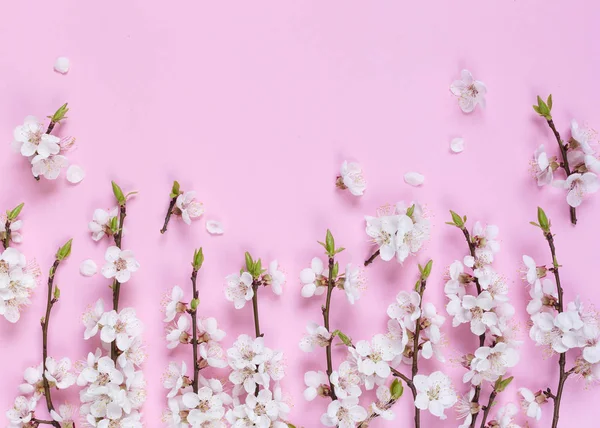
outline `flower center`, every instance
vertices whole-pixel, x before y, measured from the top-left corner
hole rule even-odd
[[[435,385],[434,387],[430,388],[427,392],[427,393],[429,400],[433,401],[439,399],[440,391],[441,389],[439,385]]]
[[[115,263],[115,267],[117,271],[122,271],[127,269],[127,261],[121,258],[119,258]]]

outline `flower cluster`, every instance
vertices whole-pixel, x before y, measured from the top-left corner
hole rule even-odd
[[[80,393],[81,406],[79,412],[89,427],[111,426],[142,427],[140,410],[146,399],[146,381],[140,368],[146,357],[142,344],[143,323],[137,318],[135,308],[118,308],[121,285],[129,281],[132,274],[138,270],[139,265],[131,251],[121,249],[127,197],[117,184],[113,182],[113,192],[119,207],[108,212],[98,209],[94,213],[94,217],[89,226],[93,240],[98,241],[105,237],[113,238],[114,245],[109,246],[105,253],[105,263],[101,270],[104,277],[112,280],[112,308],[105,308],[104,300],[100,299],[83,315],[84,337],[87,340],[99,335],[101,346],[88,354],[86,361],[81,364],[77,384],[83,388]]]
[[[28,159],[31,165],[33,176],[37,179],[42,176],[48,179],[53,180],[57,178],[61,170],[68,165],[68,160],[65,153],[71,149],[75,143],[75,139],[69,136],[60,138],[52,134],[54,127],[64,119],[68,109],[67,104],[63,104],[50,118],[50,123],[46,126],[35,117],[30,115],[26,117],[23,124],[16,127],[13,134],[13,146],[15,150]]]
[[[366,232],[378,249],[370,259],[366,261],[365,265],[369,264],[378,256],[385,261],[391,260],[395,257],[398,262],[402,263],[409,255],[413,255],[422,248],[423,244],[429,239],[431,228],[430,222],[426,217],[420,204],[416,203],[408,205],[403,202],[399,202],[394,206],[387,205],[379,209],[376,217],[370,216],[365,216],[366,224]]]
[[[454,261],[449,268],[449,277],[444,289],[449,301],[446,307],[447,312],[453,319],[453,326],[457,327],[462,324],[469,324],[470,331],[479,338],[479,347],[471,354],[464,355],[462,359],[463,365],[467,370],[463,377],[463,382],[469,384],[470,391],[467,395],[469,404],[459,408],[459,416],[465,418],[461,427],[473,426],[481,409],[479,402],[480,393],[485,382],[492,382],[493,388],[488,407],[492,404],[496,394],[502,392],[513,379],[506,377],[508,370],[516,365],[519,360],[518,347],[520,343],[514,335],[515,327],[511,321],[516,309],[509,302],[508,287],[503,279],[494,269],[492,265],[495,255],[499,251],[498,228],[492,225],[484,226],[476,221],[471,233],[465,228],[465,218],[451,211],[453,221],[449,224],[459,227],[465,236],[470,251],[463,261]]]
[[[558,143],[560,158],[556,155],[552,156],[548,154],[544,144],[540,145],[535,152],[531,163],[534,176],[537,181],[538,186],[551,185],[565,190],[567,203],[571,208],[571,223],[576,224],[575,209],[582,203],[585,196],[596,192],[600,189],[600,180],[597,176],[600,172],[600,161],[593,146],[597,139],[596,132],[579,124],[575,120],[571,120],[571,137],[566,143],[562,138],[556,128],[551,115],[552,105],[552,95],[545,101],[538,97],[538,104],[533,106],[534,110],[547,121]],[[555,174],[559,168],[564,172],[565,179],[556,179]]]
[[[164,223],[163,227],[160,232],[164,234],[167,230],[168,224],[172,215],[180,217],[187,225],[191,225],[192,220],[201,216],[204,212],[204,205],[196,199],[196,191],[191,191],[185,192],[181,190],[179,182],[174,181],[170,195],[170,201]]]
[[[283,290],[282,287],[285,283],[285,274],[281,271],[277,259],[269,264],[268,269],[262,269],[262,264],[257,267],[257,271],[253,273],[248,269],[242,270],[238,273],[231,274],[226,277],[226,284],[225,295],[228,301],[231,301],[236,309],[241,309],[245,306],[246,302],[253,300],[255,297],[259,287],[270,287],[273,292],[277,295],[281,295]]]
[[[523,406],[528,416],[539,420],[541,416],[541,406],[552,397],[555,408],[560,405],[560,392],[569,375],[577,375],[591,384],[600,380],[600,316],[596,311],[585,306],[577,296],[574,301],[564,302],[564,293],[560,281],[559,269],[554,244],[554,239],[549,227],[549,222],[542,210],[538,208],[538,222],[551,249],[553,263],[549,266],[543,264],[538,266],[531,257],[524,255],[524,278],[530,289],[530,300],[526,308],[531,320],[529,335],[536,345],[545,347],[549,354],[559,354],[559,385],[555,396],[549,388],[535,393],[525,388],[520,389]],[[571,369],[566,370],[566,352],[579,350]]]
[[[7,212],[3,223],[4,227],[0,233],[0,238],[5,249],[0,255],[0,315],[4,316],[6,320],[14,324],[20,319],[20,313],[24,306],[29,305],[31,296],[38,283],[40,273],[36,263],[27,261],[25,255],[15,248],[11,247],[11,243],[19,243],[23,240],[20,231],[23,221],[17,219],[24,205],[22,203],[14,209]]]

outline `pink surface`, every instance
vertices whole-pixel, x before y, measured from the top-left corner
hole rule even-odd
[[[433,222],[433,238],[419,257],[400,265],[377,262],[365,272],[369,287],[355,307],[348,306],[341,292],[333,297],[332,324],[357,340],[385,330],[385,310],[397,292],[414,284],[417,261],[435,260],[427,298],[441,308],[445,301],[442,278],[447,266],[467,251],[460,232],[446,225],[449,209],[500,226],[503,246],[496,268],[506,276],[526,336],[526,291],[517,272],[523,252],[548,262],[548,251],[540,232],[528,224],[540,204],[552,218],[568,300],[581,293],[585,302],[600,302],[600,291],[589,273],[600,250],[597,221],[600,210],[598,196],[589,198],[579,210],[580,225],[571,228],[563,192],[537,188],[528,171],[529,156],[541,142],[555,150],[551,134],[530,108],[537,94],[554,93],[554,118],[563,133],[572,117],[598,126],[600,57],[597,2],[520,1],[390,2],[241,2],[233,6],[194,2],[152,3],[141,1],[119,2],[7,2],[2,9],[0,60],[0,134],[5,142],[0,159],[0,206],[3,210],[25,201],[23,252],[36,257],[46,274],[57,246],[73,236],[73,255],[56,277],[62,292],[51,326],[50,354],[80,359],[97,344],[82,340],[81,313],[100,296],[109,299],[108,282],[103,277],[82,278],[78,264],[89,257],[101,262],[105,246],[93,243],[86,228],[94,209],[112,205],[111,179],[140,194],[130,204],[124,247],[134,250],[143,268],[123,287],[122,305],[134,305],[146,326],[148,398],[144,411],[146,426],[156,426],[166,402],[160,378],[169,361],[188,354],[166,350],[160,306],[161,297],[175,284],[187,287],[193,247],[203,246],[207,261],[200,274],[201,314],[216,316],[228,332],[227,345],[240,333],[252,333],[251,306],[236,312],[223,295],[224,277],[240,268],[245,249],[266,260],[277,258],[289,276],[282,298],[266,292],[260,297],[261,322],[267,344],[285,351],[289,365],[284,385],[294,402],[291,420],[299,426],[314,427],[327,402],[306,403],[302,397],[304,370],[324,369],[324,353],[304,354],[297,347],[307,321],[321,319],[319,303],[301,299],[298,274],[321,249],[316,243],[330,227],[339,243],[347,248],[339,260],[359,263],[370,253],[362,219],[386,202],[416,199],[425,204]],[[85,182],[73,188],[65,180],[34,182],[25,160],[10,150],[11,131],[27,114],[49,115],[66,100],[72,108],[61,134],[76,135],[79,147],[69,158],[87,170]],[[24,369],[41,361],[40,319],[45,301],[42,286],[18,325],[0,321],[2,382],[0,410],[10,407]],[[513,372],[517,379],[501,399],[516,400],[516,386],[556,388],[557,358],[545,359],[526,337],[522,362]],[[185,189],[197,190],[208,211],[192,228],[174,221],[165,237],[159,234],[173,178]],[[465,66],[489,86],[488,109],[464,116],[447,88]],[[597,416],[598,389],[585,390],[583,383],[570,379],[564,396],[562,427],[574,427]],[[365,196],[357,200],[334,189],[335,176],[343,159],[360,161],[370,185]],[[447,357],[454,358],[476,346],[475,337],[458,332],[446,323]],[[372,426],[406,426],[412,418],[412,403],[406,396],[396,408],[399,422],[375,422]],[[461,389],[462,370],[457,364],[426,364],[423,370],[445,369]],[[420,171],[427,179],[421,189],[407,186],[401,177],[408,171]],[[219,238],[207,235],[204,219],[222,220],[227,232]],[[72,70],[65,77],[52,71],[56,56],[70,57]],[[444,423],[425,414],[424,427],[457,427],[452,411]],[[451,155],[448,142],[456,136],[465,137],[465,153]],[[544,419],[535,426],[549,426],[550,406],[546,406]],[[338,364],[344,353],[338,347],[334,354]]]

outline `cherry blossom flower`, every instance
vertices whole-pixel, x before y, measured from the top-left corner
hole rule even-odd
[[[118,207],[115,207],[108,211],[100,209],[96,209],[94,212],[92,221],[88,225],[89,230],[92,232],[92,238],[94,241],[98,241],[102,239],[105,235],[111,235],[112,233],[110,226],[111,220],[118,215]]]
[[[588,154],[592,154],[594,151],[589,143],[592,139],[593,135],[593,131],[586,127],[581,127],[575,120],[571,120],[571,133],[572,139],[578,143],[578,147],[582,149],[584,153]]]
[[[101,271],[104,277],[109,279],[114,278],[120,283],[125,283],[129,281],[131,274],[137,271],[140,266],[134,256],[133,252],[129,250],[122,250],[116,246],[112,246],[107,248],[105,255],[106,264],[102,267]]]
[[[23,224],[22,220],[11,221],[9,228],[10,232],[10,242],[15,243],[21,243],[23,239],[22,235],[20,232]],[[4,241],[6,237],[6,231],[4,227],[0,231],[0,241]],[[6,224],[6,220],[5,216],[0,216],[0,225]]]
[[[274,259],[269,265],[268,273],[269,277],[269,282],[271,286],[272,291],[277,295],[282,295],[282,287],[285,283],[286,280],[285,275],[279,268],[278,261]]]
[[[343,287],[347,298],[350,304],[354,304],[358,300],[360,296],[360,288],[363,283],[363,279],[360,274],[360,270],[359,267],[354,267],[349,262],[346,266],[344,278],[344,285]]]
[[[527,307],[527,311],[530,315],[534,315],[541,311],[544,307],[553,308],[558,301],[558,293],[554,282],[548,279],[545,279],[541,281],[537,280],[531,288],[530,293],[531,299],[528,303]]]
[[[457,80],[452,83],[450,87],[451,92],[458,98],[459,106],[463,112],[468,113],[472,112],[478,104],[485,108],[485,96],[487,92],[487,89],[484,83],[473,79],[471,72],[465,69],[461,71],[461,80]]]
[[[376,389],[376,394],[378,401],[371,404],[371,409],[373,413],[381,417],[385,420],[393,420],[395,417],[395,415],[391,409],[390,403],[391,403],[392,397],[389,386],[383,385]]]
[[[27,424],[32,420],[33,416],[33,412],[37,404],[37,400],[31,398],[29,399],[23,396],[18,396],[15,400],[13,407],[6,412],[6,416],[11,424],[10,427],[22,427]]]
[[[177,197],[175,207],[176,207],[175,214],[181,216],[183,220],[186,224],[190,225],[192,220],[201,216],[204,212],[204,207],[202,203],[196,200],[196,192],[191,191],[181,194]]]
[[[404,224],[412,223],[406,215],[401,219],[395,216],[389,216],[377,217],[365,216],[367,225],[366,228],[366,232],[372,239],[373,243],[379,247],[380,255],[381,259],[385,261],[391,260],[394,256],[396,252],[396,233],[399,228],[399,221],[406,223]]]
[[[534,158],[532,164],[535,176],[536,177],[538,186],[542,186],[551,184],[553,180],[553,165],[555,161],[549,159],[544,146],[542,143],[538,148],[534,154]]]
[[[344,161],[341,167],[340,174],[337,179],[336,186],[341,189],[348,189],[352,195],[357,196],[363,195],[366,188],[366,181],[363,175],[360,165],[356,163]]]
[[[414,330],[415,323],[421,315],[421,306],[420,308],[421,298],[418,292],[414,291],[409,292],[401,291],[396,295],[396,302],[388,306],[387,313],[390,318],[398,320],[410,330]]]
[[[60,423],[61,427],[68,428],[74,428],[74,417],[75,409],[73,406],[66,404],[61,404],[58,409],[58,413],[56,410],[52,410],[50,413],[53,420]]]
[[[519,388],[519,393],[521,394],[522,398],[521,404],[523,409],[526,413],[528,417],[533,418],[539,421],[541,418],[542,413],[540,405],[540,401],[545,402],[545,398],[541,398],[543,396],[540,394],[536,394],[534,395],[532,391],[526,388]],[[539,402],[537,397],[541,397]]]
[[[243,272],[241,275],[235,274],[228,275],[226,278],[227,286],[225,293],[227,300],[233,302],[236,309],[240,309],[245,306],[246,302],[252,300],[254,295],[253,284],[253,279],[251,274],[247,272]]]
[[[303,297],[308,298],[314,295],[322,295],[326,289],[327,281],[324,265],[321,259],[314,257],[311,262],[311,267],[303,269],[300,273],[300,280],[303,285],[301,293]]]
[[[362,383],[362,379],[357,367],[348,361],[343,361],[337,369],[333,371],[330,377],[331,383],[333,386],[336,394],[338,398],[343,399],[349,397],[359,397],[362,393],[360,386]]]
[[[109,312],[105,312],[99,320],[101,326],[101,340],[106,343],[110,343],[116,341],[117,348],[121,351],[126,351],[132,343],[133,337],[140,336],[143,330],[143,325],[137,317],[135,309],[131,308],[124,308],[118,313],[113,310]]]
[[[191,409],[187,417],[187,421],[193,426],[203,426],[203,424],[221,420],[225,413],[222,400],[218,395],[214,395],[213,391],[207,387],[203,387],[198,390],[198,393],[188,392],[183,395],[183,404],[189,409]]]
[[[395,346],[395,342],[383,334],[376,334],[370,342],[363,340],[357,342],[355,349],[350,348],[350,352],[354,355],[357,360],[357,367],[359,372],[365,376],[365,385],[367,390],[373,389],[374,384],[381,384],[389,376],[391,372],[389,364],[402,350]]]
[[[86,328],[84,334],[84,339],[87,340],[92,337],[96,335],[99,329],[100,325],[99,323],[101,318],[104,313],[104,303],[102,299],[99,299],[95,304],[93,308],[91,307],[84,313],[83,318],[83,323]]]
[[[518,413],[518,408],[512,403],[508,403],[507,405],[498,409],[498,411],[495,419],[498,426],[498,428],[522,428],[514,422],[514,418]]]
[[[164,322],[169,322],[173,321],[177,314],[185,312],[187,308],[186,304],[182,300],[184,297],[184,293],[182,289],[178,286],[174,286],[171,292],[171,296],[166,305],[165,310],[165,315]]]
[[[324,372],[320,371],[317,372],[313,371],[307,371],[304,376],[304,381],[307,388],[305,389],[303,394],[305,399],[308,401],[312,401],[318,396],[323,396],[325,392],[329,390],[328,380],[327,376]]]
[[[554,180],[554,186],[561,187],[567,190],[567,202],[572,207],[578,207],[582,202],[585,195],[591,194],[597,192],[600,188],[600,181],[597,175],[591,172],[582,173],[573,173],[568,176],[566,180]]]
[[[327,412],[321,416],[321,423],[326,426],[344,428],[351,428],[355,427],[357,423],[364,421],[367,417],[367,413],[365,409],[359,405],[359,400],[355,397],[350,397],[340,400],[334,400],[328,405]]]
[[[46,157],[41,155],[37,155],[32,160],[32,173],[34,177],[38,177],[42,176],[50,180],[56,179],[60,173],[60,171],[68,165],[68,161],[66,157],[61,155],[53,155]]]
[[[51,357],[46,358],[46,368],[45,375],[50,385],[59,389],[66,389],[75,383],[76,379],[75,375],[71,371],[71,363],[70,359],[65,357],[58,361]]]
[[[415,405],[418,409],[427,410],[433,415],[442,419],[446,419],[445,410],[452,407],[456,403],[457,399],[456,394],[448,377],[440,371],[436,371],[428,376],[418,374],[414,377],[413,382],[417,391],[417,395],[415,399]]]
[[[163,385],[165,388],[170,390],[166,397],[171,398],[176,396],[183,387],[187,384],[189,380],[186,376],[186,371],[187,367],[184,361],[179,365],[173,362],[171,362],[168,367],[167,371],[163,378]]]
[[[190,335],[189,330],[191,326],[190,320],[187,315],[181,315],[178,319],[175,327],[170,330],[167,335],[166,338],[168,342],[167,348],[172,349],[176,348],[180,343],[184,344],[189,343]]]
[[[53,135],[46,133],[44,125],[37,120],[34,116],[27,116],[24,121],[24,124],[16,127],[13,134],[14,138],[14,146],[19,148],[22,155],[28,157],[38,155],[44,158],[48,158],[49,156],[58,154],[60,150],[59,143],[60,139]]]
[[[324,327],[317,324],[313,322],[309,322],[306,327],[308,334],[304,336],[300,343],[300,349],[306,352],[312,352],[316,346],[325,347],[331,343],[332,337],[330,332]]]

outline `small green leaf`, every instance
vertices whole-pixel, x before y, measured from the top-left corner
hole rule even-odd
[[[534,111],[538,114],[541,114],[540,111],[539,107],[537,105],[533,105],[533,107]]]
[[[260,258],[254,263],[254,268],[252,273],[253,277],[258,278],[262,273],[262,262]]]
[[[330,230],[328,229],[327,228],[325,244],[325,248],[327,253],[330,257],[334,255],[335,253],[335,244],[333,236]]]
[[[332,272],[332,276],[334,279],[337,278],[339,271],[339,266],[338,262],[336,262],[333,267]]]
[[[541,228],[539,224],[535,222],[531,221],[530,224],[539,228]]]
[[[254,266],[254,262],[249,252],[245,252],[245,256],[246,270],[250,273],[252,274],[253,272]]]
[[[345,247],[340,247],[335,250],[335,254],[341,253],[341,252],[345,250]]]
[[[390,386],[390,390],[391,398],[394,400],[398,400],[403,394],[404,388],[402,382],[398,379],[394,379],[394,380]]]
[[[455,212],[451,210],[450,211],[453,221],[453,225],[462,229],[464,226],[464,222],[462,217]]]
[[[176,198],[180,193],[180,183],[179,185],[178,181],[174,181],[173,184],[172,189],[170,194],[170,198]]]
[[[288,422],[287,425],[288,428],[296,428],[296,426],[291,423]]]
[[[430,276],[433,262],[433,260],[429,260],[423,269],[421,275],[423,277],[421,278],[426,280]]]
[[[193,261],[192,265],[194,270],[197,271],[202,267],[204,260],[203,250],[201,246],[199,249],[194,251]]]
[[[65,114],[69,111],[68,104],[69,103],[65,103],[51,116],[49,116],[49,117],[53,123],[58,123],[62,120],[66,118]]]
[[[199,304],[199,299],[195,298],[191,300],[190,305],[192,311],[195,311],[197,308]]]
[[[547,105],[550,111],[551,111],[553,103],[552,94],[550,94],[547,99]]]
[[[412,218],[413,215],[415,210],[415,206],[413,203],[407,210],[406,214],[407,216]]]
[[[60,294],[61,294],[60,290],[58,286],[55,286],[53,296],[54,294],[54,299],[57,300],[60,298]]]
[[[116,234],[118,231],[118,217],[112,217],[109,224],[110,229],[113,234]]]
[[[538,219],[538,223],[540,227],[544,232],[548,232],[550,229],[549,221],[544,210],[540,207],[538,207],[537,215]]]
[[[24,207],[24,203],[21,203],[11,211],[7,212],[7,219],[11,221],[15,220],[21,212],[23,207]]]
[[[124,205],[126,201],[126,199],[122,190],[119,185],[118,185],[113,181],[112,180],[112,185],[113,193],[117,201],[120,206]]]
[[[505,379],[504,380],[501,376],[495,383],[494,390],[498,393],[503,392],[508,386],[512,381],[514,377],[512,376]]]
[[[67,258],[71,254],[72,240],[71,238],[70,240],[61,247],[59,249],[57,252],[56,257],[57,260],[61,261]]]
[[[352,342],[350,338],[342,332],[339,330],[334,330],[336,331],[332,332],[332,337],[338,336],[340,340],[341,340],[343,344],[349,347],[353,346],[352,345]]]

